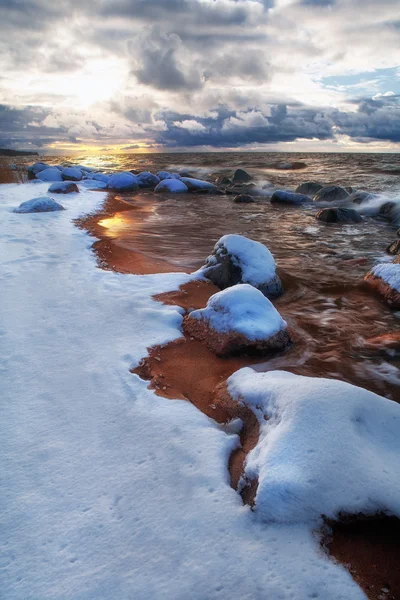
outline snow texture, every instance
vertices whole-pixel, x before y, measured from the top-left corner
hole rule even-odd
[[[373,514],[384,511],[400,517],[400,470],[398,457],[400,452],[400,405],[368,391],[341,381],[300,376],[281,371],[258,373],[249,367],[232,374],[228,381],[228,389],[233,398],[248,405],[257,417],[260,425],[260,440],[246,459],[246,476],[251,479],[258,478],[259,482],[256,498],[256,512],[264,521],[291,522],[313,522],[323,515],[334,519],[340,512],[354,514]]]
[[[52,182],[62,181],[62,174],[60,170],[56,167],[50,167],[41,171],[36,174],[36,178],[37,178],[43,181]]]
[[[114,190],[121,191],[134,191],[138,189],[138,183],[136,178],[133,174],[126,172],[121,173],[117,173],[111,176],[108,182],[107,187]]]
[[[163,179],[156,187],[154,191],[157,193],[159,192],[176,193],[186,193],[189,191],[187,186],[181,181],[176,179]]]
[[[190,316],[199,320],[205,318],[214,329],[219,332],[228,332],[233,331],[244,335],[250,340],[265,340],[287,327],[287,325],[273,305],[259,290],[248,284],[238,284],[215,294],[209,299],[206,308],[192,311]]]
[[[47,196],[40,196],[27,201],[22,202],[18,207],[14,209],[13,213],[28,213],[49,212],[53,212],[58,211],[65,210],[63,206],[51,198]]]
[[[107,194],[83,189],[72,199],[68,210],[48,219],[29,214],[23,219],[11,209],[38,192],[45,193],[47,184],[0,185],[1,248],[0,375],[1,394],[0,417],[2,491],[0,495],[1,530],[0,543],[0,590],[6,600],[149,600],[283,599],[365,600],[365,596],[343,568],[327,560],[308,525],[279,526],[262,524],[229,485],[228,457],[238,438],[222,430],[188,402],[167,400],[155,395],[144,381],[128,371],[146,354],[148,347],[180,337],[181,309],[153,301],[153,294],[176,289],[189,279],[185,273],[135,276],[100,270],[91,249],[94,239],[73,225],[72,220],[99,207]]]
[[[79,169],[75,167],[66,167],[68,168],[63,168],[62,172],[61,172],[63,180],[78,181],[82,180],[82,171]]]
[[[388,286],[400,293],[400,263],[383,263],[379,264],[372,268],[371,273],[377,277],[381,278]]]

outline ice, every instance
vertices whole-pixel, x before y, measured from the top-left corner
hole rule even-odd
[[[256,512],[263,520],[289,523],[314,522],[322,515],[334,519],[341,513],[360,514],[373,514],[384,511],[400,517],[400,471],[398,458],[400,450],[400,405],[368,391],[341,381],[300,376],[281,371],[259,373],[250,368],[245,368],[233,374],[228,381],[228,389],[233,398],[248,405],[257,417],[260,427],[260,440],[246,459],[246,476],[250,479],[258,478],[259,482],[256,499]]]
[[[239,284],[211,296],[207,304],[206,308],[190,312],[191,317],[198,319],[205,318],[216,331],[225,332],[233,331],[244,335],[250,340],[264,340],[276,334],[288,326],[273,305],[260,291],[248,284]]]

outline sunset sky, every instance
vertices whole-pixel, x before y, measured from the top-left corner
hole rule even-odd
[[[356,151],[400,151],[400,0],[94,0],[85,3],[74,0],[0,0],[1,55],[0,86],[0,147],[74,152],[84,149],[135,151],[219,150]]]

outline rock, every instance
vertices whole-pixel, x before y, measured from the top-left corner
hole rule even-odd
[[[131,191],[135,191],[139,188],[138,184],[137,179],[132,173],[123,172],[112,175],[109,180],[107,185],[108,189],[111,189],[117,191],[124,191],[126,192]]]
[[[360,215],[356,210],[347,208],[326,208],[319,211],[316,215],[316,219],[323,222],[328,223],[358,223],[362,221],[362,217]]]
[[[62,179],[66,181],[80,181],[82,178],[82,171],[74,167],[68,167],[63,169],[61,173],[62,175]]]
[[[51,212],[65,210],[63,206],[51,198],[46,196],[41,196],[22,203],[12,212],[19,213],[30,213],[47,212]]]
[[[166,179],[176,179],[180,180],[181,178],[179,174],[175,173],[170,173],[166,171],[161,171],[157,172],[157,177],[159,177],[160,181],[162,181]]]
[[[233,201],[236,203],[252,203],[256,202],[255,198],[253,196],[246,194],[242,194],[235,196],[235,197]]]
[[[37,162],[32,165],[28,167],[27,171],[28,175],[28,180],[30,180],[35,179],[38,173],[47,169],[51,167],[47,164],[43,162]]]
[[[248,283],[258,289],[269,298],[277,297],[283,293],[282,284],[276,272],[275,260],[267,247],[260,243],[240,235],[232,234],[223,236],[216,244],[212,253],[206,260],[205,265],[197,272],[211,281],[220,288],[224,289],[240,283]]]
[[[376,195],[373,194],[365,191],[359,190],[350,194],[348,198],[347,199],[348,201],[353,203],[360,204],[367,202],[376,198]]]
[[[157,193],[186,193],[190,191],[183,181],[171,178],[167,179],[163,179],[156,187],[154,191]]]
[[[400,240],[396,240],[387,246],[386,251],[388,254],[392,255],[396,255],[400,254]]]
[[[303,162],[295,161],[293,162],[279,163],[275,163],[271,165],[272,168],[280,170],[298,170],[302,169],[307,168],[307,164]]]
[[[400,354],[400,331],[394,331],[377,336],[366,339],[361,347],[369,350],[374,351],[379,354],[382,353],[386,353],[392,355],[396,355]]]
[[[219,176],[216,181],[216,185],[225,186],[229,186],[233,184],[233,181],[229,178],[225,176]]]
[[[91,179],[105,183],[109,183],[108,182],[110,178],[110,175],[107,175],[103,173],[94,173],[91,177]]]
[[[390,202],[386,202],[379,207],[378,216],[386,220],[395,225],[400,225],[400,204],[396,202],[388,201]]]
[[[207,181],[197,179],[182,177],[181,180],[187,187],[191,191],[202,191],[213,192],[217,191],[217,187],[214,184]]]
[[[46,169],[37,173],[37,178],[43,181],[51,182],[62,181],[62,175],[60,170],[55,167],[50,167]]]
[[[351,186],[347,186],[346,188],[345,186],[345,189],[348,193],[350,195],[354,193],[355,193],[356,190],[352,187]]]
[[[137,180],[140,188],[155,188],[160,182],[160,178],[157,176],[149,172],[142,172],[137,176]]]
[[[252,178],[245,170],[238,168],[235,172],[233,177],[233,181],[234,183],[241,182],[241,183],[246,182],[244,183],[249,182]]]
[[[300,205],[306,202],[310,202],[310,198],[306,195],[284,190],[276,190],[272,195],[271,199],[271,203],[289,204],[296,205]]]
[[[246,351],[253,351],[263,353],[273,350],[280,350],[287,347],[291,343],[286,323],[272,304],[260,291],[248,284],[241,284],[212,295],[207,304],[206,308],[193,311],[183,319],[183,328],[186,334],[206,344],[211,351],[220,356]]]
[[[339,186],[331,185],[329,186],[325,186],[314,195],[313,200],[315,202],[333,202],[342,200],[347,199],[349,195],[347,191],[343,188]]]
[[[399,237],[400,239],[400,229],[398,229],[396,234],[398,238]]]
[[[316,193],[324,187],[323,185],[317,182],[309,181],[308,181],[301,184],[296,188],[295,192],[299,194],[303,194],[307,196],[313,197]]]
[[[189,173],[190,172],[183,171],[179,174],[181,178],[192,178],[190,179],[197,178],[194,175]]]
[[[364,280],[374,289],[383,296],[386,302],[394,309],[400,309],[400,255],[391,263],[385,263],[376,265],[365,277]]]
[[[79,193],[79,189],[76,183],[71,182],[67,181],[62,181],[64,182],[56,182],[50,185],[49,189],[48,187],[48,192],[54,193],[67,194],[75,192],[75,193]]]
[[[140,171],[136,169],[133,169],[128,172],[136,176],[140,174]]]

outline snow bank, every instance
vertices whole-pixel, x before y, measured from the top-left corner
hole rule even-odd
[[[400,263],[383,263],[379,264],[372,268],[371,273],[375,276],[380,278],[388,285],[393,289],[400,293]]]
[[[248,284],[240,284],[212,295],[207,304],[206,308],[192,311],[189,316],[198,320],[206,319],[215,330],[221,332],[228,332],[232,331],[242,334],[250,340],[261,340],[271,337],[288,326],[273,305],[260,291]]]
[[[256,511],[263,520],[283,522],[313,521],[323,515],[334,519],[340,512],[372,514],[383,510],[400,517],[400,486],[399,469],[400,437],[400,405],[368,391],[340,381],[299,376],[280,371],[260,373],[246,367],[232,375],[228,381],[228,389],[233,398],[248,405],[257,416],[260,426],[260,440],[247,458],[245,472],[249,479],[258,477],[259,483],[256,499]]]
[[[163,179],[156,187],[154,191],[157,193],[161,192],[166,193],[164,192],[171,193],[186,193],[189,191],[187,186],[182,181],[175,179]]]
[[[51,212],[65,210],[63,206],[51,198],[46,196],[40,196],[27,201],[22,202],[18,207],[13,210],[14,213],[28,213],[47,212]]]
[[[1,395],[0,418],[2,492],[0,496],[1,527],[0,548],[0,590],[6,600],[111,600],[183,599],[260,598],[302,600],[311,597],[327,600],[360,600],[366,598],[344,569],[328,560],[322,553],[308,525],[281,526],[260,524],[229,484],[228,456],[238,437],[226,434],[188,402],[166,400],[155,395],[139,377],[129,372],[147,352],[147,348],[180,337],[181,309],[153,301],[152,295],[178,288],[190,278],[183,274],[133,276],[100,270],[91,249],[94,240],[73,225],[72,220],[99,207],[107,194],[85,190],[84,185],[68,207],[54,218],[38,219],[36,214],[22,217],[11,212],[13,207],[39,193],[45,194],[48,184],[0,185],[0,285],[1,289],[0,344]]]

